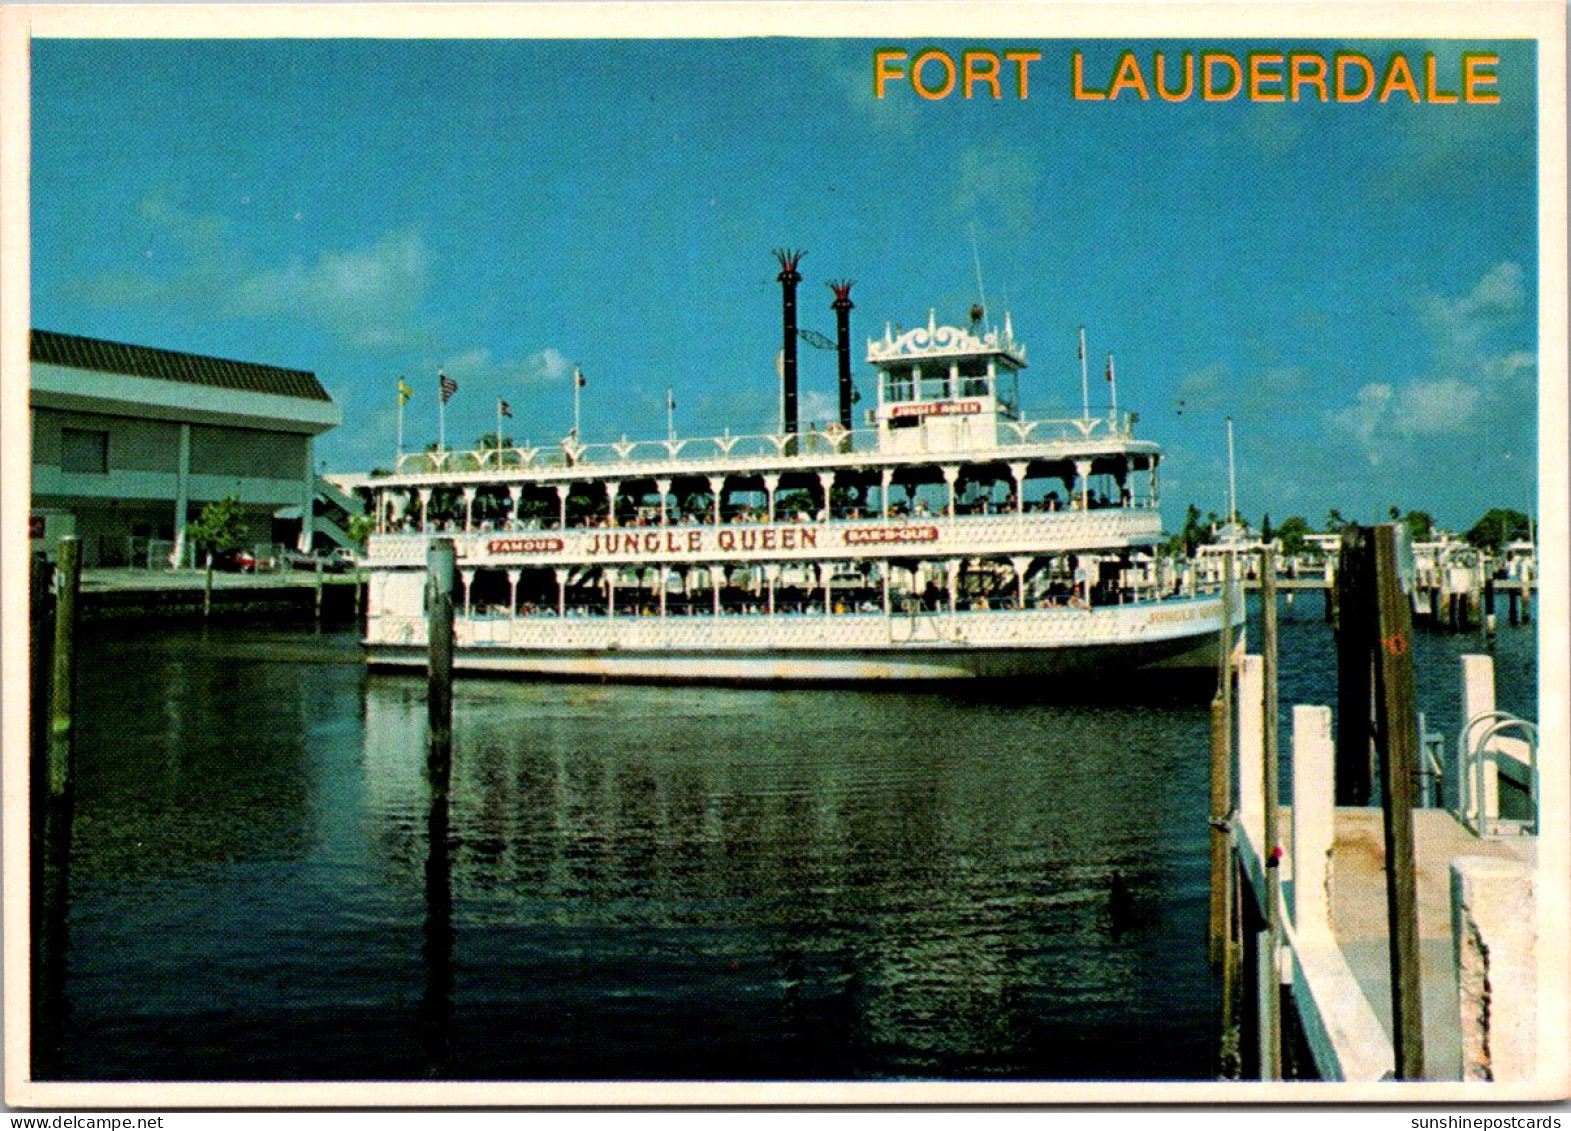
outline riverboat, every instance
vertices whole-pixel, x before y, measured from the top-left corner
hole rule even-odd
[[[455,666],[460,670],[548,677],[723,682],[829,682],[1049,678],[1216,668],[1225,606],[1217,582],[1160,553],[1159,446],[1134,436],[1135,415],[1115,410],[1065,419],[1026,420],[1020,412],[1019,378],[1028,361],[1008,315],[995,327],[975,308],[968,324],[890,328],[867,344],[866,359],[876,373],[877,405],[854,422],[848,322],[849,284],[834,285],[839,319],[840,419],[803,428],[796,419],[793,258],[781,256],[786,293],[780,431],[768,434],[582,444],[574,432],[555,445],[402,454],[393,474],[360,480],[374,502],[375,528],[368,541],[367,657],[374,666],[418,666],[426,663],[426,566],[431,539],[452,538],[456,551]]]

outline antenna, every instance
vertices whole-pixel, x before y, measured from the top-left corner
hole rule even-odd
[[[979,302],[983,310],[983,316],[982,320],[984,329],[988,328],[986,300],[977,241],[977,226],[973,220],[969,226],[970,239],[977,284]]]
[[[1236,485],[1234,451],[1234,438],[1232,417],[1226,417],[1228,440],[1229,498],[1229,510],[1228,521],[1230,525],[1235,523],[1237,514],[1236,499]],[[1234,534],[1238,532],[1235,525]]]

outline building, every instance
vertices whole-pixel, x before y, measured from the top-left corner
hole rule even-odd
[[[314,469],[314,438],[339,424],[340,411],[314,373],[36,330],[31,333],[30,399],[32,432],[32,535],[37,540],[75,532],[86,565],[177,564],[188,560],[186,529],[207,503],[232,496],[243,506],[253,542],[273,542],[279,514],[292,516],[289,529],[299,549],[310,549],[319,530],[313,517],[322,484]]]

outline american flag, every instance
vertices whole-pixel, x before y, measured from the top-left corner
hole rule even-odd
[[[498,404],[500,416],[512,418],[512,413],[509,403],[504,399],[499,399]]]
[[[585,387],[587,383],[586,379],[580,370],[575,368],[576,387]]]
[[[449,402],[458,389],[458,383],[439,370],[440,392],[441,401],[444,405]]]

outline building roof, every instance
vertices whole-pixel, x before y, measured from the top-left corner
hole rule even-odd
[[[35,363],[213,387],[331,402],[331,398],[313,372],[284,368],[95,339],[35,329],[31,331],[31,359]]]

